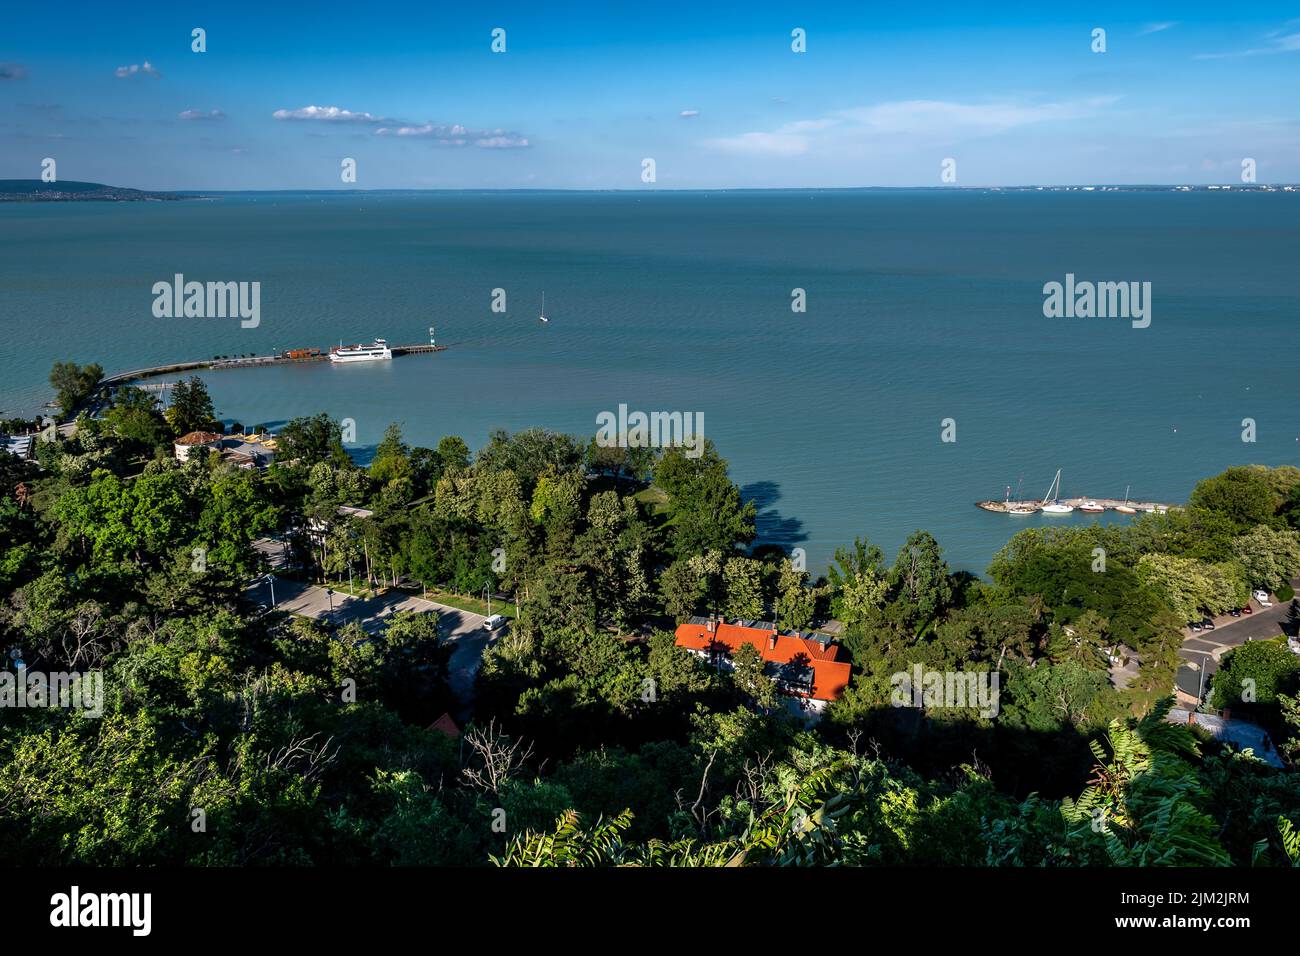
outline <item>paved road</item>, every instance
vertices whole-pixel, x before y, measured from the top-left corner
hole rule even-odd
[[[397,611],[438,612],[440,638],[452,644],[452,653],[449,664],[449,682],[461,706],[456,716],[463,723],[472,703],[474,682],[484,652],[489,644],[508,630],[509,624],[491,633],[483,629],[484,616],[444,605],[391,589],[374,598],[359,598],[339,592],[329,595],[325,587],[278,578],[273,585],[278,610],[318,619],[330,618],[332,601],[334,623],[338,625],[355,622],[368,633],[379,633],[384,629],[387,618]],[[262,579],[245,592],[249,599],[269,606],[271,602],[271,587]]]
[[[1252,601],[1250,605],[1256,609],[1253,614],[1235,618],[1224,616],[1215,619],[1216,628],[1212,631],[1190,632],[1179,651],[1179,655],[1187,662],[1179,668],[1179,686],[1185,688],[1202,687],[1200,669],[1204,669],[1203,686],[1208,687],[1224,652],[1252,640],[1271,639],[1282,633],[1292,633],[1294,629],[1287,624],[1290,616],[1290,603],[1274,601],[1271,608],[1260,608],[1257,601]]]

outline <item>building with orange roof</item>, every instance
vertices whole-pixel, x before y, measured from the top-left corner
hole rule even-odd
[[[676,629],[676,645],[721,666],[731,667],[731,655],[743,644],[750,644],[758,651],[779,689],[797,699],[804,710],[821,714],[829,702],[839,698],[849,683],[851,671],[846,652],[828,634],[795,632],[782,633],[773,622],[737,621],[731,624],[724,618],[693,617]]]
[[[461,730],[449,713],[445,713],[429,726],[428,730],[441,733],[448,738],[453,740],[458,739],[461,735]]]
[[[174,445],[174,451],[176,459],[182,462],[186,462],[194,449],[217,449],[221,447],[224,436],[220,433],[201,431],[192,431],[175,440]]]
[[[185,463],[196,450],[218,452],[224,462],[243,469],[262,468],[269,464],[274,455],[274,449],[270,446],[249,441],[241,436],[227,436],[218,432],[192,431],[174,441],[175,458]]]

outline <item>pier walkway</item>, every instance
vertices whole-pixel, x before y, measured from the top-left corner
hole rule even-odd
[[[298,349],[274,355],[266,355],[178,362],[126,371],[104,376],[100,382],[100,387],[111,388],[135,381],[176,373],[203,370],[215,370],[295,364],[328,360],[328,350]],[[431,353],[445,350],[449,346],[428,344],[411,344],[390,347],[394,357],[402,355]]]

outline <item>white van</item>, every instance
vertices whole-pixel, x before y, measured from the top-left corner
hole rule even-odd
[[[489,631],[493,631],[505,624],[506,618],[501,615],[497,614],[486,618],[483,623],[483,628]]]

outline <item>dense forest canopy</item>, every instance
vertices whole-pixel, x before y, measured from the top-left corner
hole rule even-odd
[[[754,549],[755,517],[711,442],[702,455],[613,448],[540,429],[496,434],[475,454],[454,435],[420,449],[391,425],[366,468],[352,463],[338,424],[322,414],[285,425],[269,469],[238,468],[211,453],[175,460],[173,439],[219,421],[201,381],[192,380],[165,415],[147,392],[120,388],[100,414],[39,445],[37,464],[0,455],[0,634],[9,670],[103,673],[103,713],[66,708],[0,708],[0,831],[11,861],[47,864],[642,864],[1295,865],[1300,858],[1300,777],[1165,720],[1186,621],[1242,605],[1256,586],[1284,594],[1300,568],[1300,469],[1240,467],[1200,482],[1185,509],[1137,517],[1130,524],[1022,530],[997,554],[984,580],[950,570],[933,535],[917,530],[892,560],[866,538],[845,543],[824,575],[811,576],[774,549]],[[508,595],[519,615],[485,651],[468,714],[449,686],[449,651],[432,614],[397,613],[378,632],[256,608],[247,586],[267,569],[255,541],[284,537],[302,580],[424,587],[449,596]],[[728,670],[674,646],[673,626],[700,613],[774,621],[787,630],[839,621],[854,680],[815,725],[792,714],[755,655],[738,653]],[[1258,641],[1225,657],[1211,700],[1264,725],[1289,760],[1300,758],[1300,660],[1282,644]],[[894,707],[893,676],[916,668],[997,675],[1001,703],[994,717],[963,707]],[[56,368],[61,403],[82,402],[100,370]],[[443,713],[459,713],[464,733],[456,740],[432,726]]]

